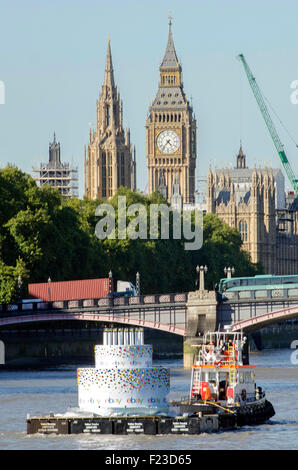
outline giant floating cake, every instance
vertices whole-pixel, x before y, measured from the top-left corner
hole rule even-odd
[[[167,409],[169,405],[167,398],[170,387],[170,378],[169,369],[158,367],[152,367],[152,346],[144,344],[144,334],[143,329],[105,329],[103,336],[103,345],[95,345],[95,368],[81,368],[77,369],[78,385],[78,402],[80,411],[92,412],[101,416],[124,415],[130,416],[135,415],[146,415],[163,414]]]

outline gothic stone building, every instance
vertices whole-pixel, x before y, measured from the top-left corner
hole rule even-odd
[[[165,54],[159,69],[160,75],[158,91],[149,111],[146,121],[146,149],[148,173],[148,183],[149,195],[156,190],[160,190],[166,199],[170,202],[173,191],[173,185],[180,187],[174,191],[181,193],[183,203],[194,203],[196,156],[196,122],[192,107],[189,103],[183,90],[182,75],[182,69],[177,57],[174,45],[170,18],[168,40]]]
[[[110,43],[109,39],[107,51],[104,81],[99,98],[97,102],[97,125],[95,130],[90,130],[88,149],[85,148],[84,177],[85,191],[85,196],[91,199],[107,199],[113,196],[120,186],[124,186],[134,190],[136,189],[136,165],[135,148],[133,149],[130,140],[130,131],[123,128],[123,105],[117,87],[115,85]]]
[[[261,262],[266,274],[298,274],[298,251],[297,246],[298,224],[297,211],[294,210],[293,205],[287,206],[284,199],[284,177],[279,169],[250,169],[246,167],[246,158],[241,147],[237,159],[237,167],[231,170],[209,170],[207,177],[206,200],[206,209],[208,213],[214,213],[231,227],[238,228],[243,242],[243,249],[249,252],[253,263]]]

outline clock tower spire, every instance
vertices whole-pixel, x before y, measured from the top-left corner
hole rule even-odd
[[[194,117],[192,107],[187,99],[183,89],[182,76],[182,69],[176,53],[172,31],[172,17],[169,15],[169,26],[168,39],[165,54],[159,68],[160,75],[158,88],[156,96],[150,107],[146,122],[146,144],[147,164],[149,176],[148,186],[150,194],[159,188],[159,177],[162,171],[167,189],[168,199],[172,193],[172,188],[175,180],[180,186],[183,203],[194,203],[196,155],[196,121]]]

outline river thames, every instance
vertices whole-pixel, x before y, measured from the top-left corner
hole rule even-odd
[[[234,431],[229,431],[212,434],[203,434],[192,436],[175,436],[113,435],[47,435],[26,435],[26,418],[28,413],[32,416],[46,415],[50,412],[57,414],[63,414],[71,408],[77,408],[76,366],[60,366],[42,369],[20,370],[0,370],[0,450],[174,450],[264,450],[298,450],[298,366],[291,361],[293,350],[283,349],[281,350],[266,350],[250,354],[250,364],[257,364],[257,384],[265,389],[268,400],[273,404],[276,414],[268,423],[256,426],[247,426]],[[182,360],[169,360],[165,361],[154,361],[154,365],[160,365],[171,368],[171,390],[170,399],[177,399],[188,394],[190,371],[184,370]]]

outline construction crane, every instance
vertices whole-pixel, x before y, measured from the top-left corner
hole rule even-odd
[[[281,142],[269,113],[263,97],[256,81],[242,53],[236,57],[242,62],[242,63],[248,79],[251,88],[268,129],[278,153],[283,166],[285,170],[296,196],[298,192],[298,181],[294,174],[285,152],[283,144]]]

